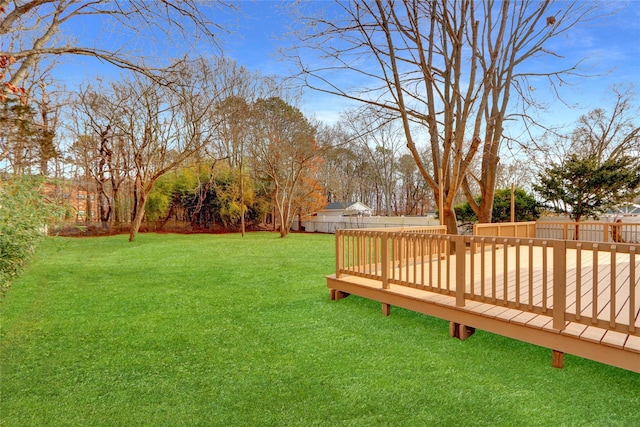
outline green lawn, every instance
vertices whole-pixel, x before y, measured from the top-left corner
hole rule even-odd
[[[1,303],[0,426],[302,426],[555,425],[640,426],[640,375],[567,355],[564,370],[551,368],[551,351],[480,331],[464,343],[448,337],[447,322],[396,308],[388,318],[381,315],[380,304],[353,296],[339,301],[330,301],[323,277],[334,269],[333,236],[293,234],[283,240],[277,234],[259,233],[246,235],[139,235],[135,243],[128,243],[126,236],[78,239],[56,238],[47,239],[25,273],[15,281]]]

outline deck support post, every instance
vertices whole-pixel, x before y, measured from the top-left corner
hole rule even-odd
[[[465,340],[475,333],[475,328],[464,325],[452,321],[449,325],[449,336],[457,338],[461,340]]]
[[[552,350],[552,366],[555,368],[560,368],[560,369],[564,367],[564,352],[559,351],[555,350]]]
[[[334,301],[338,300],[343,299],[349,296],[350,294],[339,290],[337,289],[330,289],[330,299]]]
[[[386,303],[382,303],[382,313],[384,316],[388,316],[390,315],[391,305]]]

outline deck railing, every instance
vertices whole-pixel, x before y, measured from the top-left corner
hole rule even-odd
[[[626,243],[640,243],[640,223],[628,223],[618,222],[614,223],[594,222],[538,222],[536,225],[536,238],[545,238],[599,242]]]
[[[503,237],[512,237],[554,239],[620,243],[640,243],[640,223],[624,223],[620,222],[614,223],[592,222],[562,222],[532,221],[530,222],[502,223],[490,223],[474,224],[473,235],[478,236]]]
[[[409,286],[413,283],[410,279],[406,270],[402,272],[401,266],[408,267],[413,264],[421,266],[425,263],[431,264],[430,260],[438,260],[437,268],[440,273],[445,272],[445,268],[439,264],[444,253],[448,253],[447,239],[443,238],[446,232],[446,226],[419,227],[388,229],[360,229],[336,230],[336,275],[347,274],[360,277],[382,281],[384,287],[388,289],[389,283],[401,283]]]
[[[433,227],[419,232],[379,230],[339,230],[336,236],[336,277],[351,275],[380,281],[382,288],[387,289],[392,285],[406,286],[456,296],[456,305],[463,307],[468,301],[477,301],[526,312],[551,316],[554,329],[563,330],[571,322],[639,336],[640,291],[639,276],[640,262],[637,245],[510,237],[462,236],[446,235],[444,228]]]
[[[561,242],[548,240],[494,237],[482,237],[474,236],[467,239],[470,243],[469,252],[460,254],[465,261],[455,268],[466,270],[465,279],[467,283],[464,296],[466,300],[485,302],[518,309],[526,308],[528,312],[550,314],[550,310],[553,306],[551,286],[554,282],[553,273],[554,262],[560,262],[553,257]]]
[[[536,238],[536,221],[531,221],[529,222],[520,222],[498,223],[478,223],[473,225],[473,236],[479,236],[504,237],[515,237]]]

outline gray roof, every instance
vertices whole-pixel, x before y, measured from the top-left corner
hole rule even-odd
[[[343,210],[356,203],[357,202],[332,202],[334,203],[330,203],[323,208],[323,210]]]

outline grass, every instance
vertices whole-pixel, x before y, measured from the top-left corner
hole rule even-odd
[[[480,331],[464,342],[449,338],[447,322],[397,308],[387,318],[380,315],[380,304],[353,296],[339,301],[330,301],[323,277],[334,269],[333,236],[294,234],[283,240],[273,233],[254,233],[243,238],[238,235],[139,235],[135,243],[128,243],[125,236],[83,239],[53,238],[46,240],[26,272],[14,282],[1,304],[0,364],[0,426],[266,426],[585,425],[640,425],[640,375],[568,355],[563,370],[551,368],[551,351]]]

